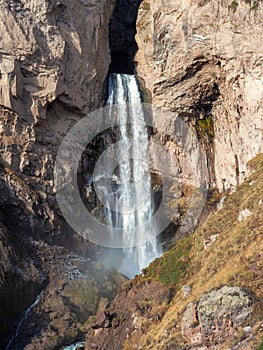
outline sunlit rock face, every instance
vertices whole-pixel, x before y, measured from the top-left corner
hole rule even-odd
[[[13,181],[17,197],[22,201],[30,212],[38,212],[36,221],[48,221],[52,224],[47,231],[51,231],[56,215],[53,211],[55,205],[53,171],[57,150],[69,128],[86,113],[103,105],[105,93],[105,84],[110,62],[110,52],[108,38],[108,28],[111,15],[115,5],[115,0],[105,0],[95,1],[91,0],[75,1],[68,0],[63,2],[45,0],[40,2],[25,0],[18,1],[1,1],[0,8],[0,31],[6,35],[1,36],[0,41],[1,52],[0,57],[0,128],[1,162],[17,176],[29,184],[29,189],[26,184],[19,190],[19,185],[15,180],[11,180],[12,175],[6,176],[4,186],[8,186]],[[39,211],[35,208],[40,204]],[[34,192],[30,194],[33,186]]]
[[[221,190],[228,189],[234,189],[238,183],[242,182],[247,175],[246,162],[262,149],[262,115],[263,96],[262,35],[261,27],[262,19],[262,5],[260,1],[252,8],[244,1],[239,2],[236,6],[229,2],[219,4],[212,1],[170,1],[144,0],[140,6],[137,23],[137,33],[136,38],[139,49],[136,58],[138,65],[137,69],[152,97],[154,104],[164,107],[175,112],[175,116],[180,115],[194,125],[197,120],[203,119],[207,116],[212,118],[214,131],[212,146],[207,147],[211,166],[211,185],[217,187]]]
[[[53,177],[55,159],[58,147],[70,127],[88,112],[102,106],[105,94],[105,83],[111,59],[108,38],[108,28],[111,15],[115,5],[115,0],[67,0],[62,2],[53,0],[34,1],[26,0],[2,0],[0,4],[0,30],[2,34],[0,38],[0,147],[1,151],[0,164],[0,234],[1,238],[0,253],[1,274],[0,279],[1,298],[0,302],[4,320],[0,332],[1,343],[23,310],[31,304],[48,277],[41,270],[47,268],[47,257],[40,259],[35,257],[32,245],[35,240],[45,240],[49,242],[63,244],[84,253],[88,249],[81,239],[73,233],[59,214],[54,195],[55,186]]]
[[[1,38],[1,61],[0,65],[2,86],[0,100],[2,105],[11,108],[28,119],[34,117],[35,122],[45,117],[45,111],[48,104],[57,98],[68,105],[83,110],[84,106],[88,110],[100,105],[103,85],[108,69],[110,59],[108,39],[108,24],[115,1],[105,0],[95,1],[91,0],[83,1],[47,1],[35,2],[24,0],[18,1],[1,1],[1,32],[6,33]]]

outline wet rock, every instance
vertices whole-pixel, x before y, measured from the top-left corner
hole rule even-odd
[[[63,292],[62,290],[62,295],[65,299],[65,303],[69,305],[70,309],[75,310],[75,314],[78,320],[84,322],[87,320],[90,315],[95,314],[98,306],[99,293],[98,288],[94,286],[94,283],[84,278],[79,278],[72,281],[64,287]]]

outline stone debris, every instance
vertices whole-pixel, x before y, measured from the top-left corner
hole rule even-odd
[[[182,288],[182,290],[183,288],[184,298],[188,298],[192,290],[192,288],[190,286],[186,285],[185,284]]]
[[[217,205],[217,210],[221,210],[223,207],[225,200],[225,199],[228,197],[224,196]]]
[[[216,242],[216,238],[220,235],[218,234],[214,234],[216,235],[211,235],[209,238],[204,240],[204,249],[206,249],[214,243]]]
[[[249,217],[251,214],[252,216],[252,212],[248,209],[247,208],[243,210],[239,213],[238,218],[238,222],[242,222],[246,220],[248,216]]]

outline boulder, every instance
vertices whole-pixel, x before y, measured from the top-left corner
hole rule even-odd
[[[187,307],[183,315],[181,323],[182,333],[185,338],[191,343],[196,344],[200,344],[204,341],[208,341],[208,343],[222,342],[225,338],[233,336],[238,326],[242,325],[247,319],[253,310],[252,299],[245,291],[243,291],[238,287],[232,287],[224,286],[223,288],[204,294],[201,298],[198,303],[190,303]]]

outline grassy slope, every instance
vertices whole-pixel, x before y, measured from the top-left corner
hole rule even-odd
[[[257,349],[261,341],[257,330],[263,321],[263,307],[262,303],[263,291],[263,153],[248,162],[252,172],[250,177],[232,194],[226,198],[223,208],[209,217],[203,225],[190,237],[181,241],[160,259],[155,260],[149,267],[143,279],[151,279],[158,280],[167,285],[174,285],[177,291],[171,304],[162,321],[157,325],[150,327],[140,342],[143,349],[165,349],[168,343],[174,343],[178,349],[185,343],[180,334],[180,320],[182,313],[189,302],[197,300],[206,292],[224,285],[237,286],[248,289],[254,294],[254,313],[248,322],[254,328],[256,336],[253,348]],[[244,221],[239,223],[237,219],[240,211],[247,208],[253,213]],[[188,298],[184,298],[181,289],[184,284],[192,286],[192,292]],[[242,326],[236,339],[232,339],[222,345],[222,349],[232,345],[242,337]],[[203,241],[209,241],[212,235],[218,235],[215,242],[205,249]],[[258,204],[262,199],[262,205]]]

